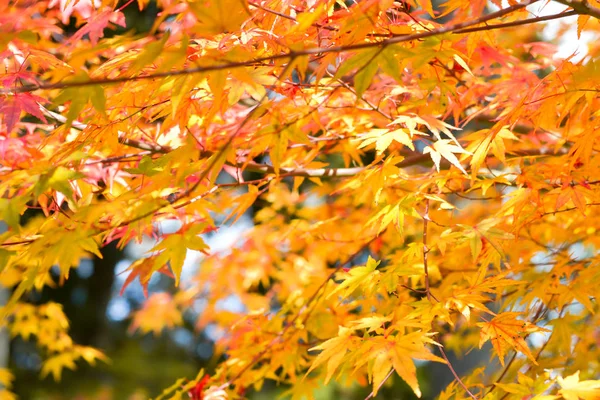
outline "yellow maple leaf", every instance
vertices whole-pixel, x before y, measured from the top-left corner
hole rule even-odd
[[[424,154],[430,154],[433,161],[438,171],[440,170],[440,162],[442,157],[444,158],[466,175],[467,173],[456,156],[455,154],[472,154],[460,147],[454,144],[450,144],[450,140],[446,139],[436,141],[432,146],[426,146],[423,151]]]
[[[107,363],[109,360],[102,352],[92,347],[86,346],[75,346],[74,351],[77,355],[84,359],[87,363],[91,365],[95,365],[96,360],[101,360]]]
[[[383,129],[374,129],[363,137],[365,138],[358,148],[363,148],[375,143],[377,154],[381,154],[395,141],[404,145],[414,151],[414,146],[411,138],[406,131],[406,128],[402,128],[393,130]]]
[[[187,3],[199,22],[194,29],[197,33],[201,34],[210,35],[235,31],[239,30],[243,22],[247,20],[250,16],[250,12],[246,0],[202,0],[198,1]]]
[[[373,278],[377,275],[379,275],[379,271],[375,271],[380,262],[374,260],[369,256],[367,263],[365,266],[351,268],[348,274],[350,276],[326,297],[329,298],[338,292],[343,291],[343,297],[347,297],[355,291],[360,286],[364,284],[368,285],[369,281],[373,282]]]
[[[164,328],[172,328],[181,324],[183,320],[181,313],[175,304],[172,297],[169,293],[154,293],[147,300],[143,308],[135,313],[130,329],[132,332],[138,329],[144,334],[150,332],[152,332],[157,335],[161,333]]]
[[[52,374],[56,382],[61,379],[62,369],[67,368],[72,370],[76,369],[75,358],[79,357],[74,353],[71,352],[67,353],[62,353],[52,357],[48,359],[44,362],[42,366],[41,372],[42,378],[52,373]]]
[[[581,399],[586,400],[591,400],[600,398],[600,380],[589,380],[579,381],[579,370],[576,373],[565,378],[559,377],[557,380],[561,388],[559,392],[565,400],[577,400]]]
[[[379,331],[383,325],[390,321],[393,318],[390,316],[387,317],[379,315],[372,315],[374,316],[367,317],[357,320],[351,322],[353,329],[368,329],[368,332],[372,332]]]
[[[321,352],[314,361],[306,375],[308,374],[322,364],[327,361],[327,371],[325,383],[329,382],[329,381],[343,360],[346,354],[349,349],[355,348],[356,343],[359,338],[351,335],[354,330],[340,326],[337,337],[332,338],[319,345],[308,350],[310,351],[321,350]]]
[[[14,376],[10,371],[9,369],[5,368],[0,368],[0,384],[5,387],[11,387]]]

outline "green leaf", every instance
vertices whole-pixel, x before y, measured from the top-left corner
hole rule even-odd
[[[362,98],[362,96],[366,90],[371,84],[374,77],[379,68],[378,63],[374,61],[376,57],[372,57],[374,58],[367,63],[355,76],[354,80],[354,84],[356,92],[358,98]]]
[[[25,204],[22,198],[8,199],[0,198],[0,221],[4,221],[9,227],[15,230],[19,230],[20,224],[20,214],[23,209]],[[24,204],[18,204],[19,201]]]
[[[106,113],[106,98],[104,89],[99,85],[91,85],[90,90],[89,97],[94,108],[103,115],[107,114]]]
[[[72,199],[73,197],[73,189],[69,181],[81,178],[85,175],[68,169],[64,167],[57,167],[52,174],[48,180],[48,186],[53,189],[65,195],[67,198]]]
[[[402,83],[402,63],[398,61],[398,57],[401,57],[405,59],[413,55],[411,52],[403,48],[398,45],[390,45],[385,48],[381,53],[379,57],[377,57],[377,61],[383,72],[390,76],[399,83]]]
[[[342,63],[338,68],[335,75],[334,74],[334,79],[339,79],[346,75],[349,72],[357,68],[361,68],[367,64],[367,63],[372,61],[381,50],[377,48],[373,48],[371,49],[365,50],[358,53]]]
[[[170,32],[168,30],[159,41],[148,44],[135,59],[130,68],[132,72],[138,72],[144,67],[153,62],[162,52],[164,47],[170,36]]]

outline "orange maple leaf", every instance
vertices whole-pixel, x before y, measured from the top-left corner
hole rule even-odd
[[[505,312],[498,315],[488,322],[478,323],[477,325],[481,327],[479,348],[487,341],[491,340],[493,346],[503,367],[504,365],[504,358],[509,347],[526,355],[533,363],[537,365],[537,361],[530,351],[525,339],[526,334],[538,331],[548,331],[548,330],[537,326],[529,322],[515,318],[523,313],[518,312]]]

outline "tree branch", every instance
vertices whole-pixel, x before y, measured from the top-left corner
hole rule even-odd
[[[511,27],[541,22],[562,18],[578,14],[575,10],[571,10],[571,11],[559,13],[551,15],[539,17],[531,18],[523,20],[499,24],[482,26],[478,27],[468,28],[458,30],[453,33],[460,34],[469,33],[494,29],[506,28]]]
[[[478,400],[478,399],[468,388],[459,376],[455,369],[454,369],[443,348],[444,347],[439,347],[440,352],[447,363],[448,366],[455,379],[459,384],[473,400]]]
[[[318,169],[305,168],[281,167],[279,170],[279,176],[319,177],[317,178],[334,177],[344,177],[355,176],[370,167],[327,168],[316,168]],[[149,152],[149,154],[166,154],[173,150],[171,147],[142,141],[125,137],[124,133],[118,132],[119,143],[129,147],[135,148]],[[251,162],[247,163],[241,162],[236,163],[225,163],[229,166],[242,169],[252,172],[268,174],[276,174],[275,168],[270,165]],[[403,168],[417,165],[430,160],[429,154],[416,154],[408,157],[396,164],[397,167]],[[67,122],[67,118],[61,114],[48,110],[44,106],[39,105],[41,112],[45,115],[63,124]],[[533,151],[522,151],[513,153],[515,157],[547,155],[553,155],[546,150],[541,148]],[[80,130],[86,129],[88,125],[76,120],[71,123],[72,128]],[[210,151],[204,151],[200,154],[202,158],[210,158],[214,153]]]
[[[202,66],[194,68],[171,71],[160,72],[152,74],[127,77],[97,79],[77,82],[44,83],[37,85],[25,85],[20,87],[0,90],[0,94],[33,92],[37,90],[73,88],[94,85],[114,84],[135,81],[148,80],[206,72],[233,69],[285,59],[291,59],[304,56],[311,56],[332,53],[341,53],[377,47],[384,47],[399,43],[423,39],[443,34],[450,33],[474,26],[506,15],[535,3],[540,0],[527,0],[523,2],[486,15],[476,19],[428,31],[408,35],[396,36],[380,41],[359,43],[345,46],[341,45],[324,48],[314,48],[261,57],[250,60],[237,62],[230,62],[218,65],[208,66]],[[487,29],[494,29],[492,26]]]
[[[170,147],[141,141],[133,139],[127,138],[123,132],[118,132],[118,142],[127,146],[155,153],[167,153],[173,150]],[[67,124],[67,118],[60,114],[49,110],[40,104],[38,104],[40,110],[44,115],[53,119],[63,124]],[[87,124],[81,122],[77,120],[71,121],[71,126],[76,129],[81,131],[87,128]]]
[[[594,7],[589,5],[586,0],[577,1],[573,0],[556,0],[557,2],[572,8],[577,14],[582,15],[588,15],[593,17],[600,20],[600,8]]]

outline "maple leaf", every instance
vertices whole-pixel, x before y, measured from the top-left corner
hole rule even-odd
[[[515,318],[523,313],[518,312],[505,312],[498,315],[488,322],[476,323],[481,328],[479,348],[487,341],[490,340],[494,349],[496,352],[503,367],[504,365],[504,359],[507,349],[511,348],[524,354],[535,364],[538,364],[535,358],[530,351],[522,335],[538,331],[547,332],[547,329],[538,327],[528,322]]]
[[[389,317],[374,315],[374,316],[362,318],[362,319],[350,322],[351,326],[355,329],[368,329],[368,333],[369,332],[379,331],[383,325],[391,320],[391,317]]]
[[[259,194],[258,187],[254,185],[248,185],[248,192],[238,198],[238,205],[231,212],[224,221],[226,222],[232,219],[232,224],[239,220],[239,219],[254,203]]]
[[[157,269],[155,266],[155,259],[151,258],[143,258],[135,261],[124,271],[122,273],[130,271],[121,289],[119,294],[123,295],[126,289],[132,281],[133,282],[138,276],[146,299],[148,296],[148,286],[152,273],[156,271],[175,279],[175,277],[165,264]]]
[[[466,149],[473,152],[473,155],[470,163],[472,168],[472,174],[477,174],[481,166],[484,162],[490,149],[491,149],[493,153],[501,162],[505,163],[506,161],[505,155],[506,151],[504,140],[513,140],[518,141],[519,139],[509,130],[507,126],[504,126],[498,129],[492,130],[488,135],[488,130],[481,130],[467,136],[466,140],[473,140]]]
[[[442,157],[449,161],[453,165],[455,166],[467,176],[467,173],[455,155],[456,154],[471,154],[471,153],[456,145],[450,143],[451,141],[447,139],[441,139],[434,142],[432,146],[426,146],[423,151],[424,154],[430,154],[438,172],[440,169],[440,162]]]
[[[163,329],[180,325],[183,321],[181,313],[177,308],[170,293],[153,293],[144,304],[142,309],[135,312],[132,323],[130,326],[130,331],[133,332],[138,329],[143,333],[147,333],[151,332],[157,335],[161,333]]]
[[[63,369],[66,368],[73,370],[76,368],[75,360],[78,356],[74,353],[70,352],[66,352],[51,357],[44,361],[42,365],[41,374],[42,378],[52,373],[55,381],[60,381]]]
[[[82,18],[89,18],[91,15],[94,9],[98,7],[101,3],[99,0],[51,0],[48,6],[50,8],[54,7],[59,4],[61,15],[61,20],[64,25],[68,24],[70,16],[71,16],[75,10]]]
[[[337,336],[326,341],[320,345],[314,347],[308,350],[311,351],[321,351],[313,362],[306,375],[327,361],[327,372],[325,380],[325,384],[329,381],[342,362],[348,351],[351,351],[360,339],[352,335],[353,330],[351,329],[340,326]]]
[[[27,59],[28,63],[33,67],[38,68],[45,70],[51,70],[58,73],[58,76],[70,74],[75,73],[74,69],[70,65],[59,59],[55,56],[49,52],[36,49],[29,49],[29,53]]]
[[[238,30],[244,21],[245,21],[251,16],[246,0],[198,0],[187,3],[191,10],[198,20],[199,24],[193,29],[198,33],[204,35],[211,35],[228,32],[233,32]]]
[[[197,224],[191,228],[187,227],[182,228],[178,233],[167,236],[150,251],[153,252],[161,252],[155,259],[154,268],[158,269],[168,263],[175,277],[176,285],[178,285],[181,272],[187,253],[188,248],[189,249],[205,253],[206,255],[209,248],[199,234],[204,232],[208,229],[202,224]]]
[[[92,347],[86,346],[81,346],[77,345],[73,347],[73,351],[80,357],[84,359],[88,364],[93,365],[95,364],[96,360],[100,360],[106,362],[110,361],[102,352]]]
[[[34,84],[39,84],[34,74],[28,71],[24,70],[19,70],[17,71],[3,76],[0,82],[4,87],[8,87],[13,86],[18,83],[27,82]]]
[[[108,9],[95,15],[88,20],[86,24],[81,27],[70,39],[70,43],[74,43],[83,40],[84,36],[88,35],[90,41],[93,47],[98,43],[98,40],[104,36],[104,31],[111,23],[122,27],[126,27],[125,15],[119,11],[115,11]]]
[[[415,365],[413,359],[419,359],[446,363],[444,360],[432,354],[425,346],[425,344],[439,345],[431,339],[432,333],[423,335],[421,332],[415,332],[404,335],[400,334],[391,337],[381,336],[365,339],[356,355],[361,358],[355,363],[355,370],[363,365],[368,363],[368,370],[373,386],[374,396],[383,382],[389,371],[393,368],[398,374],[411,388],[417,397],[421,397],[422,394],[418,383]]]
[[[367,222],[366,226],[374,226],[378,225],[377,233],[379,234],[387,228],[389,224],[393,222],[396,229],[400,232],[402,232],[404,223],[404,215],[405,210],[401,209],[400,203],[393,206],[388,204],[383,208]]]
[[[368,260],[365,266],[353,267],[348,272],[348,278],[333,290],[327,297],[328,298],[339,292],[343,291],[342,297],[347,297],[362,285],[372,285],[377,280],[377,276],[381,273],[376,269],[380,262],[381,261],[376,261],[369,256]]]
[[[225,333],[218,342],[213,388],[200,384],[203,372],[193,381],[179,380],[160,398],[245,396],[238,390],[253,385],[258,392],[268,379],[289,387],[293,398],[313,397],[312,389],[335,377],[372,388],[373,396],[394,371],[420,396],[415,359],[435,360],[429,347],[443,345],[461,355],[478,343],[490,342],[503,363],[508,350],[527,355],[508,366],[492,397],[586,398],[598,397],[589,364],[599,358],[595,323],[599,220],[594,212],[599,200],[599,47],[591,41],[584,60],[556,58],[556,46],[524,33],[543,19],[531,16],[530,0],[520,2],[448,0],[441,6],[431,0],[292,1],[222,0],[161,1],[151,28],[105,38],[106,30],[125,26],[123,11],[134,11],[136,1],[53,0],[0,2],[0,194],[0,217],[9,228],[0,232],[0,282],[14,288],[12,297],[0,311],[11,334],[35,342],[42,354],[67,356],[48,360],[41,371],[56,378],[80,360],[92,363],[104,358],[97,350],[76,345],[68,334],[68,325],[82,323],[76,315],[70,323],[59,306],[22,304],[29,291],[63,285],[83,257],[104,255],[101,246],[117,237],[121,248],[148,235],[156,242],[150,253],[130,266],[123,290],[139,277],[147,298],[133,317],[132,329],[156,334],[179,326],[191,305],[204,304],[197,323]],[[583,41],[600,30],[592,14],[600,1],[559,1],[571,9],[549,18],[577,15],[569,24]],[[201,268],[190,272],[183,288],[147,296],[147,284],[154,271],[179,279],[188,253],[203,251]],[[509,310],[534,304],[554,331],[539,356],[527,347],[528,333],[540,330]],[[245,241],[216,239],[217,252],[207,254],[204,234],[230,223],[244,230]],[[441,397],[464,397],[464,388],[488,385],[481,369],[452,384]],[[566,376],[580,369],[588,381],[573,375],[557,380],[556,366],[566,366]],[[430,328],[451,325],[435,342]],[[242,214],[253,216],[249,227],[236,224]],[[64,23],[73,17],[78,30],[73,36]],[[182,228],[165,234],[166,220]],[[231,298],[239,302],[238,310],[226,310]],[[476,333],[468,319],[482,318]],[[157,2],[136,0],[140,9]],[[423,204],[428,203],[428,218],[423,222]],[[426,283],[434,296],[423,296]],[[501,299],[493,312],[489,302]]]
[[[564,378],[560,376],[556,379],[561,388],[559,392],[565,400],[591,400],[600,398],[600,380],[588,380],[580,381],[579,377],[580,371],[578,371],[574,374]]]
[[[412,150],[414,150],[414,146],[411,138],[402,127],[401,129],[392,130],[382,129],[374,129],[363,137],[363,141],[359,147],[362,148],[374,143],[376,144],[376,150],[378,154],[383,153],[390,145],[394,141],[403,144]]]
[[[38,103],[47,103],[46,99],[34,95],[30,93],[16,93],[12,95],[8,95],[3,98],[0,98],[0,112],[3,116],[8,132],[12,131],[17,122],[19,121],[21,112],[23,111],[33,115],[43,121],[47,122],[39,107]]]
[[[8,369],[4,368],[0,368],[0,384],[6,388],[10,388],[12,385],[12,381],[14,380],[14,376]]]
[[[203,398],[203,394],[204,388],[210,379],[210,377],[207,373],[199,382],[197,382],[193,388],[188,391],[189,395],[192,400],[202,400]]]

